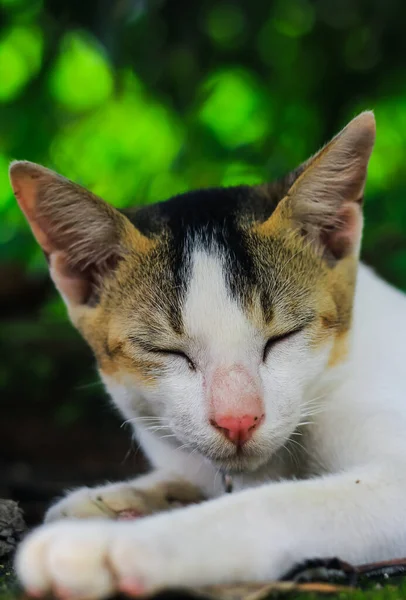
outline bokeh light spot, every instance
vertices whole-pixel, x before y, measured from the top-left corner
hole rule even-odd
[[[12,196],[10,184],[8,174],[8,166],[10,161],[2,154],[0,154],[0,210],[10,203]]]
[[[371,69],[377,64],[380,59],[380,50],[376,36],[368,27],[363,27],[361,28],[356,28],[348,34],[343,49],[344,57],[347,64],[350,69],[356,71],[362,71]]]
[[[20,7],[26,4],[27,4],[28,0],[0,0],[0,6],[7,8],[10,7]]]
[[[243,162],[235,162],[229,164],[226,169],[223,177],[221,183],[224,186],[247,185],[255,185],[264,182],[264,175],[257,167]]]
[[[105,102],[111,95],[113,88],[113,78],[111,68],[100,47],[89,37],[79,32],[69,32],[62,40],[59,56],[56,61],[50,80],[50,86],[51,92],[57,101],[71,111],[81,111],[93,108]]]
[[[212,7],[207,15],[205,24],[207,32],[214,42],[220,45],[237,45],[244,31],[245,23],[244,14],[239,6],[228,3],[220,3]]]
[[[9,101],[18,96],[26,84],[37,72],[41,66],[43,49],[43,40],[42,35],[39,29],[35,27],[15,27],[8,30],[0,41],[0,101]]]
[[[61,129],[54,141],[51,150],[52,160],[55,168],[67,176],[88,186],[97,194],[119,207],[143,203],[147,202],[149,186],[154,177],[168,171],[180,150],[183,139],[183,133],[173,116],[161,105],[147,96],[132,72],[122,73],[120,85],[121,93],[96,110]]]
[[[310,32],[313,28],[315,19],[314,8],[308,0],[279,0],[274,3],[273,12],[273,23],[275,30],[289,37],[300,37]]]
[[[270,128],[271,110],[267,111],[263,93],[260,87],[246,71],[231,70],[219,72],[210,77],[202,87],[207,97],[200,111],[199,118],[217,137],[224,146],[231,148],[257,141],[263,138]]]
[[[396,98],[384,99],[378,102],[375,107],[375,114],[377,122],[377,137],[373,153],[369,164],[367,186],[368,193],[383,192],[389,187],[393,185],[393,182],[401,180],[404,176],[404,157],[406,146],[406,96],[400,96]]]
[[[289,37],[275,30],[272,19],[268,19],[259,32],[257,38],[257,47],[259,55],[263,62],[277,68],[283,75],[286,70],[292,67],[299,53],[300,41],[298,38]]]

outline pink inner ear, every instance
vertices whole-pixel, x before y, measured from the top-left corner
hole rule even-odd
[[[50,255],[50,272],[53,280],[57,288],[63,297],[71,303],[77,305],[86,303],[91,291],[91,283],[85,275],[78,270],[76,271],[69,266],[66,256],[63,252],[55,252]]]
[[[14,174],[12,170],[10,175],[13,191],[16,198],[31,227],[33,233],[38,242],[46,254],[50,254],[54,248],[48,236],[38,222],[36,216],[36,207],[38,187],[38,178],[29,173],[18,173]]]
[[[362,226],[362,220],[361,209],[358,203],[346,203],[340,210],[337,215],[337,225],[331,230],[325,233],[323,237],[323,241],[328,248],[337,259],[343,258],[352,252],[360,239]]]

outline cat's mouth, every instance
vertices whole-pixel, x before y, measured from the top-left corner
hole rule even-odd
[[[169,438],[167,442],[183,452],[187,454],[192,454],[197,453],[213,464],[217,469],[231,473],[253,472],[271,460],[274,453],[278,450],[279,446],[277,440],[268,440],[266,444],[263,440],[250,440],[249,442],[239,445],[226,441],[201,436],[200,438],[191,439],[182,432],[176,432],[173,438]]]
[[[213,464],[216,468],[231,474],[236,474],[244,472],[251,472],[256,470],[270,460],[271,456],[266,453],[260,448],[259,444],[252,443],[241,446],[226,447],[196,447],[196,450]]]

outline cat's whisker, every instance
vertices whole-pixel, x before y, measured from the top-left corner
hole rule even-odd
[[[297,458],[292,451],[288,446],[288,442],[281,448],[287,452],[293,462],[297,465]]]
[[[190,448],[190,444],[186,443],[184,443],[184,444],[178,447],[177,446],[177,450],[183,450],[189,448]]]
[[[159,421],[169,421],[170,419],[165,417],[153,416],[143,416],[141,417],[134,417],[127,420],[130,421],[138,421],[145,420],[152,421],[150,420]]]
[[[303,405],[303,408],[308,408],[317,407],[322,405],[322,400],[327,396],[323,396],[316,398]]]
[[[151,417],[147,416],[145,417],[134,417],[126,420],[121,424],[121,428],[122,427],[126,426],[124,425],[140,422],[146,424],[151,423],[151,426],[155,424],[165,423],[165,422],[169,423],[170,421],[171,420],[165,417]]]
[[[151,426],[146,428],[147,431],[156,432],[162,430],[168,430],[170,426],[166,425],[156,425],[158,426],[153,425]]]
[[[328,407],[319,407],[302,414],[302,418],[307,418],[326,412],[327,408]]]
[[[78,391],[90,389],[100,387],[102,387],[103,383],[99,380],[100,381],[96,381],[85,384],[75,386],[75,388],[74,389]]]
[[[213,486],[215,490],[216,487],[216,483],[218,476],[220,473],[220,469],[217,469],[216,472],[214,479],[214,483]]]
[[[295,445],[303,451],[303,452],[308,453],[307,449],[301,443],[296,440],[290,438],[289,441],[291,443]]]
[[[301,410],[301,419],[307,419],[318,414],[325,411],[328,408],[321,403],[322,400],[327,397],[327,394],[323,394],[313,398],[302,405]],[[309,424],[308,422],[306,423],[301,420],[301,424]]]

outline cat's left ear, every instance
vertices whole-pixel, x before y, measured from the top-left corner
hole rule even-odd
[[[97,302],[105,281],[116,271],[120,262],[129,256],[140,256],[148,252],[153,245],[152,241],[141,234],[123,214],[84,188],[44,167],[27,161],[15,161],[10,168],[10,179],[15,196],[31,227],[33,233],[48,259],[51,276],[65,301],[69,307],[94,306]]]
[[[306,163],[302,172],[293,184],[275,212],[293,222],[297,229],[309,239],[313,239],[333,260],[338,260],[350,254],[358,254],[362,231],[362,203],[369,159],[373,148],[376,131],[374,114],[368,111],[362,113],[351,121],[337,136]]]

